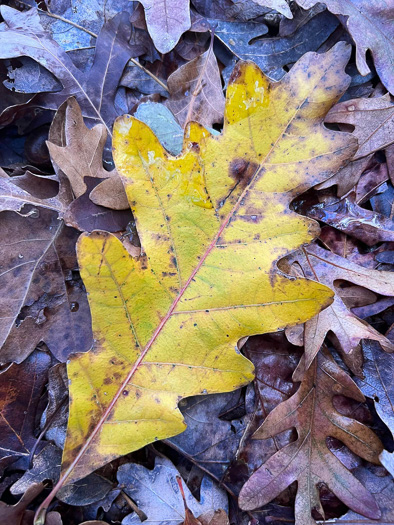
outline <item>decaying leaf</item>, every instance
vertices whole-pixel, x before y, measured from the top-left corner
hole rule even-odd
[[[188,458],[192,458],[193,462],[201,466],[212,475],[221,480],[234,456],[245,428],[243,421],[236,417],[223,419],[226,408],[231,408],[236,403],[240,396],[239,391],[234,393],[222,394],[207,396],[197,396],[180,401],[180,408],[187,424],[186,430],[180,434],[166,441]]]
[[[294,432],[290,429],[278,436],[262,441],[251,439],[254,433],[261,425],[267,416],[275,407],[288,399],[296,390],[296,386],[291,380],[292,374],[296,367],[300,354],[300,349],[290,344],[287,340],[283,332],[250,337],[243,348],[244,354],[255,364],[256,376],[254,384],[249,385],[245,397],[245,406],[247,414],[244,419],[247,424],[234,460],[226,474],[225,483],[237,494],[255,470],[266,460],[291,441]]]
[[[291,250],[313,239],[317,231],[315,223],[289,210],[289,204],[297,195],[336,171],[355,151],[355,141],[347,134],[330,131],[323,126],[324,115],[349,83],[343,69],[348,56],[346,44],[341,43],[325,54],[306,54],[280,84],[272,84],[253,63],[241,63],[236,69],[228,89],[224,132],[214,137],[197,124],[190,125],[182,155],[174,158],[167,154],[149,128],[137,119],[127,116],[117,120],[114,131],[114,160],[123,180],[146,256],[133,261],[117,238],[103,231],[81,236],[78,247],[80,268],[89,296],[96,342],[91,352],[70,360],[68,367],[70,383],[70,414],[63,463],[63,475],[55,491],[64,483],[81,478],[112,459],[136,449],[152,441],[180,433],[186,427],[176,404],[181,398],[197,394],[232,390],[248,382],[253,376],[253,365],[233,350],[241,336],[276,330],[308,319],[329,302],[332,294],[325,286],[307,280],[287,278],[278,271],[275,262]]]
[[[41,352],[37,352],[20,365],[13,364],[6,370],[0,374],[0,429],[1,433],[0,464],[1,471],[8,465],[23,457],[25,468],[28,468],[30,452],[36,441],[34,433],[36,426],[36,414],[38,402],[47,379],[47,372],[51,360],[48,354]]]
[[[57,197],[41,198],[34,195],[22,188],[17,184],[19,177],[9,177],[0,167],[0,205],[1,211],[20,211],[26,204],[36,206],[47,208],[60,213],[64,212],[66,208],[66,202],[62,199]],[[36,177],[33,174],[32,177]]]
[[[41,429],[46,428],[45,436],[48,441],[51,441],[61,449],[64,447],[66,429],[68,414],[68,381],[66,367],[62,362],[49,369],[47,389],[48,395],[48,403],[41,417]]]
[[[379,416],[386,424],[390,430],[394,435],[394,389],[392,380],[394,368],[394,355],[383,352],[378,343],[374,341],[364,341],[362,346],[364,357],[364,379],[358,378],[354,379],[364,394],[374,400],[376,410]]]
[[[297,494],[295,504],[295,512],[296,522],[305,525],[316,524],[311,514],[314,509],[324,518],[324,512],[319,499],[318,485],[325,484],[334,494],[354,511],[373,519],[380,518],[380,512],[373,497],[328,448],[326,441],[328,437],[337,438],[358,455],[373,463],[379,463],[379,454],[382,449],[382,444],[375,434],[367,427],[354,419],[344,416],[337,411],[333,402],[333,397],[341,394],[363,403],[365,397],[347,374],[336,364],[327,351],[323,351],[316,358],[305,375],[297,392],[292,397],[275,408],[254,435],[255,439],[267,439],[295,426],[298,434],[298,439],[278,451],[256,471],[242,489],[239,499],[240,508],[251,510],[268,503],[297,479]]]
[[[167,103],[169,108],[183,127],[190,121],[196,121],[206,127],[211,127],[215,123],[219,123],[223,120],[223,116],[225,100],[223,94],[219,69],[216,58],[211,45],[208,50],[200,56],[182,66],[169,76],[167,83],[170,93],[170,97]]]
[[[2,523],[6,523],[14,525],[27,525],[32,523],[34,512],[29,510],[26,510],[29,504],[43,491],[44,486],[41,482],[40,484],[33,485],[20,499],[15,505],[8,505],[2,501],[0,503],[0,519]],[[47,525],[62,525],[61,515],[57,512],[49,512],[47,518]]]
[[[332,288],[335,293],[334,303],[305,324],[304,342],[305,346],[305,359],[302,367],[297,370],[297,378],[302,377],[302,371],[310,365],[322,345],[327,334],[334,333],[342,350],[347,354],[351,354],[359,344],[361,339],[369,339],[378,341],[386,351],[394,352],[394,345],[384,336],[363,320],[359,319],[347,308],[335,283],[342,280],[349,282],[387,296],[394,296],[394,273],[368,269],[358,265],[315,244],[307,247],[289,256],[288,264],[297,263],[301,267],[304,276],[317,280]]]
[[[354,476],[359,480],[374,497],[375,500],[378,504],[381,511],[381,516],[379,520],[369,518],[362,516],[356,512],[350,510],[338,519],[325,521],[327,524],[344,525],[392,525],[394,522],[394,511],[392,502],[394,497],[394,484],[390,475],[381,467],[380,468],[373,465],[368,465],[368,468],[360,467],[353,472]]]
[[[178,525],[185,521],[185,507],[180,488],[176,480],[179,473],[172,463],[167,458],[157,458],[154,470],[149,470],[138,464],[124,464],[119,468],[117,477],[124,491],[136,502],[138,506],[147,516],[146,525],[154,525],[158,523]],[[221,489],[209,478],[205,477],[202,482],[199,503],[192,495],[186,484],[182,483],[186,503],[189,510],[196,516],[212,511],[223,509],[227,510],[228,505],[226,493]],[[142,520],[133,512],[123,520],[123,525],[139,525]]]
[[[379,242],[390,241],[394,241],[394,223],[392,219],[374,211],[359,206],[356,196],[356,192],[351,192],[339,199],[329,196],[317,204],[310,206],[301,206],[297,211],[302,214],[314,219],[319,220],[353,237],[362,241],[369,246],[373,246]]]
[[[256,4],[273,9],[277,11],[282,14],[288,18],[293,18],[293,16],[288,4],[285,0],[253,0]]]
[[[36,207],[31,215],[25,217],[13,212],[2,212],[0,225],[1,255],[1,268],[0,282],[3,292],[0,299],[2,317],[0,325],[0,363],[14,362],[21,363],[41,341],[45,342],[57,359],[64,363],[72,352],[89,350],[92,339],[89,309],[84,291],[72,282],[70,274],[76,267],[75,242],[78,234],[75,230],[65,227],[52,210]]]
[[[355,160],[366,156],[379,150],[387,148],[394,140],[393,136],[394,132],[394,103],[389,93],[381,97],[354,99],[339,103],[330,110],[325,119],[326,122],[331,123],[349,124],[355,127],[353,134],[357,137],[359,146],[357,151],[353,158]]]
[[[394,48],[392,16],[392,7],[389,1],[373,0],[324,0],[324,3],[331,12],[337,15],[343,15],[344,23],[352,36],[357,46],[356,59],[357,67],[362,75],[367,75],[370,71],[366,61],[366,53],[370,49],[376,69],[385,87],[394,95],[394,81],[392,72],[394,68]],[[296,0],[301,7],[308,9],[316,4],[319,0]]]

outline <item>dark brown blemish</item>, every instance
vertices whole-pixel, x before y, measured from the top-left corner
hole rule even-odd
[[[122,393],[124,396],[128,396],[129,395],[129,391],[125,390],[124,389]]]
[[[250,162],[245,159],[241,158],[236,158],[231,161],[229,168],[229,173],[230,177],[234,179],[238,185],[240,185],[242,189],[247,186],[258,168],[258,164]]]
[[[106,377],[103,382],[104,382],[105,385],[112,384],[113,381],[112,378],[108,377]]]

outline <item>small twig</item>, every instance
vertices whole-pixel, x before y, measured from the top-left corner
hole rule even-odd
[[[147,515],[143,512],[125,492],[124,490],[121,490],[121,494],[128,504],[138,516],[141,522],[145,521],[147,519]]]

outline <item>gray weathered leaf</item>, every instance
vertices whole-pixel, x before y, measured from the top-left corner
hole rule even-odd
[[[394,37],[393,10],[391,0],[324,0],[324,3],[331,12],[337,15],[343,15],[344,22],[355,42],[357,47],[356,56],[357,67],[362,75],[367,75],[370,71],[366,58],[367,50],[371,51],[376,69],[385,87],[394,95]],[[319,0],[296,0],[301,7],[307,9],[317,4]]]
[[[251,41],[251,38],[247,38],[246,27],[244,37],[233,40],[229,23],[226,28],[226,33],[222,32],[218,33],[221,39],[232,52],[240,58],[247,60],[252,60],[271,78],[275,80],[280,80],[286,73],[284,66],[295,63],[303,54],[309,51],[316,51],[327,39],[339,24],[338,20],[334,16],[327,12],[323,12],[314,17],[298,29],[295,33],[285,37],[281,37],[265,38]]]

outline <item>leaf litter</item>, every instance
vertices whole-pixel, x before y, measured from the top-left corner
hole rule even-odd
[[[394,338],[393,239],[394,192],[392,79],[389,7],[374,2],[326,2],[327,9],[314,1],[242,0],[93,3],[86,1],[15,4],[1,7],[0,207],[2,300],[1,331],[1,520],[31,524],[41,501],[34,523],[43,523],[45,505],[56,493],[45,523],[137,523],[147,521],[211,525],[296,522],[392,523],[393,420],[391,382]],[[143,350],[128,384],[120,361],[136,363],[135,335]],[[316,293],[291,311],[282,298],[307,296]],[[120,397],[101,424],[98,415],[119,392]],[[216,242],[220,247],[203,252],[230,216]],[[265,305],[271,292],[282,309]],[[286,115],[300,100],[299,107],[288,122]],[[135,418],[139,430],[124,430]],[[286,129],[280,141],[275,134],[282,124]],[[263,70],[241,62],[242,58],[252,60]],[[355,47],[350,60],[344,41]],[[171,310],[173,298],[183,313]],[[63,477],[71,460],[70,476]],[[110,282],[120,285],[112,293]]]

